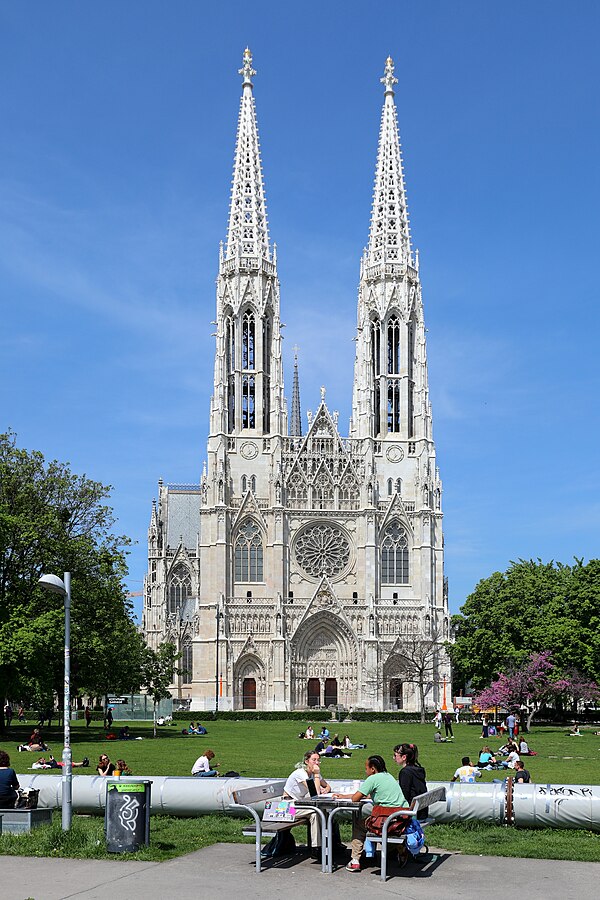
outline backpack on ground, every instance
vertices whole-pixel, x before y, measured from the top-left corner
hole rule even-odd
[[[291,855],[296,852],[296,842],[290,830],[281,830],[265,846],[260,853],[263,858],[272,858]]]

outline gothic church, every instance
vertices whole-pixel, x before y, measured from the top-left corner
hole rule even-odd
[[[172,640],[182,652],[173,697],[191,701],[191,709],[302,709],[340,704],[348,708],[413,710],[440,705],[451,672],[442,644],[449,636],[448,600],[443,567],[442,486],[436,462],[428,388],[426,345],[418,257],[411,247],[394,93],[394,65],[388,57],[382,82],[384,93],[369,240],[360,264],[352,411],[348,438],[342,436],[322,390],[320,403],[302,434],[297,359],[289,421],[283,378],[280,297],[276,250],[270,241],[254,99],[252,55],[245,50],[227,241],[220,253],[216,303],[216,350],[207,457],[199,486],[159,483],[158,500],[152,503],[142,631],[150,647]],[[413,656],[426,647],[421,675],[415,676]]]

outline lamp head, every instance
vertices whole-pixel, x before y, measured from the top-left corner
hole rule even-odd
[[[60,577],[52,574],[43,574],[38,581],[38,583],[47,590],[65,597],[67,593],[67,591],[63,581]]]

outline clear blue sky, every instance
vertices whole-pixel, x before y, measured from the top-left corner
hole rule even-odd
[[[278,243],[287,392],[291,393],[292,346],[300,345],[302,410],[317,407],[321,383],[346,432],[350,408],[359,256],[367,238],[382,92],[379,80],[388,53],[396,62],[398,106],[414,246],[420,247],[436,445],[444,487],[446,562],[452,610],[457,610],[478,580],[521,556],[562,559],[598,556],[599,504],[598,237],[600,131],[598,116],[600,5],[596,2],[326,2],[289,5],[278,2],[56,2],[2,3],[0,10],[0,428],[13,427],[21,445],[70,462],[74,470],[111,484],[120,530],[139,542],[130,556],[132,590],[140,589],[145,567],[146,529],[157,480],[197,482],[205,454],[214,343],[213,326],[219,239],[225,238],[243,48],[252,47],[271,236]]]

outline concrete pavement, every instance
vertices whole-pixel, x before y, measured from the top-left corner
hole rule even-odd
[[[253,864],[253,846],[238,844],[218,844],[176,859],[160,863],[113,860],[90,860],[0,856],[0,896],[5,900],[66,900],[71,897],[86,900],[197,900],[201,898],[234,898],[243,893],[243,900],[278,900],[283,896],[332,896],[381,899],[396,896],[406,900],[437,900],[448,894],[454,898],[502,900],[516,892],[532,900],[560,900],[597,895],[600,876],[600,863],[579,863],[563,861],[464,856],[442,851],[432,855],[424,865],[411,863],[401,870],[391,867],[392,875],[384,885],[379,881],[379,868],[368,868],[357,874],[347,872],[342,867],[329,876],[321,873],[319,864],[308,858],[294,857],[256,875]]]

